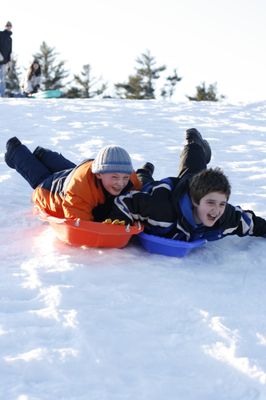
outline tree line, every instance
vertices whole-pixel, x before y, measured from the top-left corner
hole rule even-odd
[[[65,67],[65,61],[58,59],[58,54],[55,48],[48,46],[46,42],[42,42],[39,50],[32,58],[38,60],[42,67],[42,90],[47,90],[64,89],[62,92],[64,98],[92,98],[98,96],[105,98],[110,96],[106,95],[108,87],[108,83],[92,75],[92,69],[90,64],[83,65],[80,74],[74,74],[72,80],[66,83],[69,78],[69,73]],[[176,86],[182,79],[178,74],[176,69],[166,77],[163,85],[158,95],[156,92],[156,81],[161,77],[161,73],[167,70],[166,65],[157,66],[155,57],[152,56],[148,49],[136,59],[135,73],[131,74],[125,82],[118,82],[114,84],[115,92],[115,97],[123,99],[154,99],[158,97],[165,99],[171,99],[175,92]],[[225,97],[223,95],[218,97],[216,83],[206,86],[205,82],[202,83],[196,87],[196,92],[194,96],[185,96],[192,101],[217,101]],[[11,96],[20,91],[21,83],[21,73],[16,60],[14,58],[7,75],[7,94]]]

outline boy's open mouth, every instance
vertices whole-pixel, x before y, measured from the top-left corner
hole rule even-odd
[[[210,221],[214,222],[218,217],[219,216],[213,216],[209,214],[207,216]]]

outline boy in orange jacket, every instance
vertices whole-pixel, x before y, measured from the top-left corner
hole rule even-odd
[[[152,179],[153,167],[152,163],[146,163],[143,168],[135,172],[129,155],[125,149],[115,145],[107,146],[101,149],[94,160],[86,160],[77,166],[58,153],[38,146],[33,153],[15,137],[7,141],[5,159],[8,166],[14,169],[24,177],[34,190],[32,197],[34,203],[41,209],[51,215],[61,218],[79,218],[83,220],[102,221],[106,219],[110,212],[115,197],[131,190],[139,190],[146,181]]]

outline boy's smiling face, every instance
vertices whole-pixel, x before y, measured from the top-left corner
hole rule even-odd
[[[130,175],[129,174],[121,173],[97,173],[96,175],[99,180],[100,178],[104,187],[111,195],[118,196],[127,185],[129,181],[130,177]]]
[[[194,217],[197,224],[202,224],[208,227],[212,227],[223,214],[227,203],[227,198],[225,194],[220,192],[211,192],[201,198],[199,204],[196,204],[193,200],[193,208],[194,206],[193,213]]]

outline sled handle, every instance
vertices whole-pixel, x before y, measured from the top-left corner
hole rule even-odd
[[[79,227],[80,225],[80,218],[77,218],[74,223],[74,226]]]

